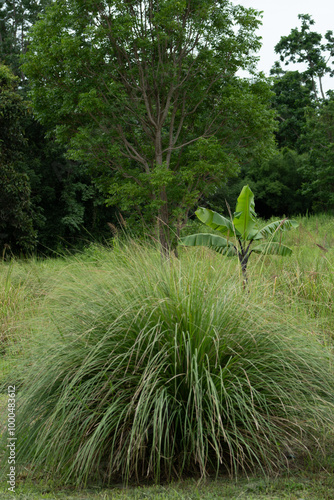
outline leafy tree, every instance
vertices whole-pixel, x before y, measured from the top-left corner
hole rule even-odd
[[[15,140],[22,142],[11,148],[12,153],[15,149],[18,153],[15,163],[15,176],[23,174],[24,182],[30,194],[30,211],[34,228],[37,232],[37,249],[45,253],[49,249],[54,249],[66,245],[77,246],[80,240],[92,237],[111,236],[106,222],[115,222],[114,209],[107,209],[103,204],[103,199],[91,180],[82,164],[67,160],[64,156],[64,148],[56,144],[53,139],[45,137],[47,130],[38,123],[32,114],[26,99],[29,83],[20,66],[20,56],[26,52],[28,41],[27,35],[29,30],[43,12],[46,6],[50,4],[52,0],[9,0],[2,3],[0,9],[0,57],[20,79],[19,88],[16,83],[15,97],[18,101],[22,95],[24,100],[21,104],[22,113],[17,116],[16,130],[20,128],[20,135],[14,134]],[[14,237],[11,244],[14,249]],[[3,144],[8,144],[8,139]]]
[[[332,31],[327,31],[324,37],[319,33],[312,31],[313,19],[308,14],[300,14],[301,27],[292,29],[289,35],[283,36],[275,48],[282,62],[286,64],[303,63],[304,69],[297,71],[283,71],[278,61],[272,70],[274,98],[273,105],[278,113],[278,129],[276,133],[278,144],[281,148],[295,149],[299,156],[283,153],[280,161],[278,156],[273,161],[277,163],[277,172],[282,171],[282,178],[277,180],[277,187],[282,184],[286,186],[282,191],[282,199],[290,199],[291,209],[283,213],[290,213],[302,204],[303,208],[301,212],[311,208],[315,210],[327,210],[332,207],[333,163],[331,152],[331,102],[330,92],[324,93],[322,82],[325,75],[334,76],[334,37]],[[275,185],[269,180],[268,184],[260,179],[256,179],[256,186],[252,182],[257,197],[263,192],[263,199],[267,200],[265,191],[271,190]],[[284,172],[284,165],[289,166],[290,161],[291,172]],[[289,186],[296,189],[297,196],[289,191]],[[274,172],[271,168],[270,179],[275,180]],[[267,170],[273,163],[266,163]]]
[[[45,129],[34,120],[27,104],[17,90],[19,80],[6,65],[0,65],[0,220],[0,253],[5,249],[14,253],[27,252],[36,249],[44,253],[59,247],[69,245],[76,248],[81,242],[94,238],[111,237],[107,222],[114,223],[116,218],[113,208],[105,208],[103,199],[82,165],[64,158],[64,150],[52,140],[45,138]]]
[[[79,248],[89,240],[94,239],[102,240],[111,236],[107,223],[116,223],[115,208],[105,208],[104,199],[93,184],[86,168],[80,163],[69,160],[64,157],[64,148],[57,144],[50,138],[45,138],[45,128],[38,124],[31,115],[27,115],[24,122],[25,136],[28,145],[23,159],[17,167],[28,176],[31,188],[31,198],[33,209],[34,224],[38,232],[38,241],[37,250],[44,253],[65,247],[72,248]]]
[[[290,63],[305,63],[307,67],[302,73],[304,79],[311,82],[314,95],[316,99],[325,98],[322,82],[323,77],[326,75],[334,76],[334,69],[332,65],[334,64],[334,40],[333,31],[328,30],[325,35],[325,41],[320,33],[311,31],[311,27],[315,24],[311,16],[307,14],[299,14],[298,18],[301,20],[301,29],[296,28],[292,29],[289,35],[281,37],[279,43],[275,46],[275,50],[280,56],[281,61],[284,61],[287,66]]]
[[[230,179],[226,185],[219,189],[211,196],[206,199],[206,207],[225,214],[227,213],[226,200],[229,206],[234,206],[243,185],[248,184],[252,190],[257,201],[257,212],[259,216],[268,219],[273,216],[290,216],[307,213],[312,207],[312,197],[305,193],[304,186],[308,179],[304,167],[309,164],[308,154],[299,154],[295,151],[285,148],[278,151],[268,159],[255,160],[241,166],[240,173],[236,178]]]
[[[272,102],[274,108],[277,112],[278,127],[275,133],[279,148],[287,148],[299,150],[299,141],[306,123],[305,109],[314,105],[314,96],[312,82],[305,77],[300,71],[290,71],[284,72],[278,62],[276,65],[271,71],[273,78],[272,90],[274,94]]]
[[[295,151],[284,148],[278,152],[269,159],[258,162],[252,162],[247,169],[247,178],[253,191],[257,201],[257,211],[263,218],[269,218],[272,216],[290,216],[305,213],[311,209],[310,198],[302,193],[302,185],[306,182],[306,178],[301,171],[308,160],[307,155],[299,154]]]
[[[1,2],[0,13],[0,60],[10,67],[15,74],[20,76],[23,81],[24,77],[20,68],[20,55],[25,53],[27,46],[27,37],[28,31],[38,18],[39,14],[43,12],[45,8],[53,0],[8,0]]]
[[[30,185],[26,175],[17,171],[16,166],[22,159],[25,146],[24,135],[21,124],[25,112],[25,108],[22,98],[16,93],[17,79],[7,67],[0,64],[0,250],[3,255],[5,250],[18,251],[28,251],[34,248],[36,240],[36,232],[34,231],[30,196]]]
[[[1,153],[4,159],[12,161],[18,158],[25,144],[23,131],[21,123],[26,111],[22,98],[17,92],[18,80],[7,66],[0,64],[0,137]]]
[[[109,205],[117,205],[123,210],[135,210],[149,224],[158,216],[160,241],[166,252],[173,240],[168,226],[176,223],[178,230],[187,219],[190,210],[202,196],[209,192],[212,185],[221,183],[237,169],[238,161],[247,155],[260,156],[272,146],[273,114],[267,107],[270,96],[268,85],[257,79],[252,83],[235,77],[240,68],[252,69],[255,59],[252,54],[261,46],[254,33],[259,23],[256,10],[231,5],[227,0],[142,0],[121,1],[75,0],[60,0],[51,5],[41,20],[34,26],[24,69],[31,83],[33,105],[39,121],[56,132],[58,141],[69,146],[69,158],[86,162],[90,167],[97,184],[103,191]]]
[[[34,250],[36,243],[36,232],[33,226],[33,222],[30,197],[30,186],[27,176],[16,171],[12,165],[3,162],[0,156],[0,249],[2,257],[6,255],[21,252],[28,252]]]
[[[276,232],[286,230],[298,226],[297,222],[287,219],[276,221],[259,228],[257,223],[255,209],[254,196],[249,186],[244,186],[238,198],[233,220],[228,219],[214,211],[204,208],[199,208],[196,212],[197,217],[204,223],[211,228],[216,230],[223,234],[226,238],[215,234],[201,233],[184,237],[180,241],[182,245],[189,246],[195,246],[202,245],[213,249],[223,255],[230,256],[238,256],[245,284],[247,281],[247,266],[249,258],[252,253],[286,256],[291,254],[292,250],[279,242],[270,241],[265,243],[256,244],[253,248],[252,244],[268,237],[272,237]],[[232,242],[235,237],[236,242]]]
[[[300,139],[306,124],[306,112],[309,107],[317,107],[326,97],[323,89],[322,80],[325,75],[334,76],[334,39],[332,31],[327,31],[324,37],[319,33],[311,30],[314,22],[311,16],[306,14],[301,14],[297,17],[301,20],[301,27],[292,29],[289,35],[283,36],[275,47],[275,51],[280,55],[280,60],[287,65],[302,63],[303,67],[296,70],[283,71],[280,62],[276,62],[271,71],[273,78],[273,90],[275,95],[273,99],[273,105],[278,113],[278,128],[276,135],[279,147],[287,147],[301,152]]]
[[[302,144],[309,157],[308,162],[305,162],[300,170],[306,180],[303,186],[303,193],[313,199],[313,208],[318,211],[334,210],[334,93],[330,98],[323,102],[319,109],[309,110],[307,121],[302,140]]]

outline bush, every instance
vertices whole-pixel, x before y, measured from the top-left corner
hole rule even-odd
[[[309,449],[324,428],[330,428],[334,425],[333,410],[334,381],[330,355],[313,334],[299,328],[291,318],[283,318],[279,308],[261,308],[254,295],[243,293],[237,279],[216,256],[202,250],[182,253],[180,261],[161,262],[159,252],[151,248],[128,245],[105,253],[99,262],[76,261],[62,271],[60,282],[47,300],[48,316],[36,322],[35,337],[19,397],[17,431],[20,441],[16,462],[45,474],[60,474],[62,480],[83,484],[94,479],[109,481],[118,473],[125,479],[147,475],[157,480],[187,473],[199,473],[203,476],[224,469],[233,474],[259,466],[265,471],[287,465],[286,452],[291,447],[296,452]]]

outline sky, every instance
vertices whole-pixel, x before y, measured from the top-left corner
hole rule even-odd
[[[263,72],[268,76],[271,68],[275,61],[279,60],[279,56],[274,52],[274,47],[279,41],[281,37],[288,35],[293,28],[302,26],[297,14],[310,14],[315,23],[311,29],[324,35],[328,30],[334,30],[334,0],[232,0],[232,3],[250,7],[263,12],[262,27],[259,28],[258,33],[262,38],[262,50],[257,54],[261,57],[258,66],[258,70]],[[334,78],[327,77],[324,81],[324,90],[334,89]],[[290,69],[298,69],[296,65],[295,67]]]

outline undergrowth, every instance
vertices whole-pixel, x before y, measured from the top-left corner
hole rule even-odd
[[[271,281],[272,268],[254,259],[251,285],[246,294],[242,289],[235,263],[201,249],[182,252],[181,258],[162,262],[159,252],[153,247],[127,242],[114,246],[113,251],[94,246],[82,257],[68,259],[49,288],[43,281],[44,295],[38,297],[40,308],[29,322],[30,338],[20,344],[24,354],[19,370],[21,374],[17,428],[21,443],[17,455],[18,463],[34,472],[42,471],[47,476],[60,475],[62,481],[81,485],[94,480],[108,483],[120,475],[125,482],[132,478],[149,477],[157,481],[183,475],[195,474],[203,477],[223,470],[234,476],[243,470],[250,471],[259,467],[265,472],[286,467],[291,453],[311,454],[334,424],[334,381],[330,346],[313,329],[319,323],[306,321],[308,311],[301,305],[294,305],[298,298],[305,300],[295,283]]]

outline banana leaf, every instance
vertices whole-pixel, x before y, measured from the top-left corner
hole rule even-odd
[[[277,242],[269,242],[267,243],[263,243],[253,248],[252,247],[252,252],[259,254],[274,255],[285,256],[289,256],[292,254],[292,250],[288,247]]]
[[[281,220],[275,221],[265,226],[258,231],[258,233],[254,239],[258,239],[268,237],[275,233],[277,231],[283,231],[298,227],[299,224],[296,221],[287,219],[285,219]]]
[[[223,255],[231,256],[236,255],[236,251],[235,247],[233,243],[222,237],[217,235],[213,235],[208,233],[200,233],[180,238],[180,244],[186,246],[205,246],[214,250]]]
[[[236,230],[240,235],[243,240],[252,240],[258,232],[256,228],[256,217],[255,208],[254,195],[248,185],[244,186],[239,196],[237,201],[236,210],[234,214],[233,224]]]
[[[200,207],[195,213],[199,220],[208,226],[212,229],[218,230],[220,232],[225,235],[234,236],[234,230],[232,222],[228,219],[214,211],[204,208]]]

